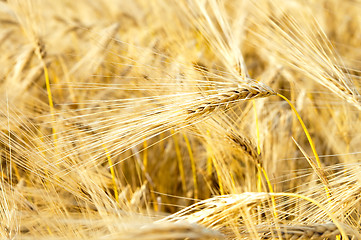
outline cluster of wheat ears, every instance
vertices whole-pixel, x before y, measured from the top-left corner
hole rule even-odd
[[[357,0],[110,0],[90,0],[1,0],[0,8],[0,239],[7,239],[324,239],[361,239],[361,164],[361,79],[361,2]]]

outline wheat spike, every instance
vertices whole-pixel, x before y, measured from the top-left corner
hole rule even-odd
[[[241,100],[248,100],[257,98],[261,98],[273,95],[277,95],[271,88],[264,84],[256,82],[250,82],[246,84],[239,85],[238,88],[226,90],[217,94],[212,95],[208,96],[201,100],[201,103],[191,108],[187,109],[187,113],[189,114],[189,118],[197,117],[205,115],[210,113],[214,111],[219,108],[227,108],[229,104]]]
[[[179,222],[175,223],[171,222],[162,222],[160,223],[154,223],[143,226],[141,228],[129,233],[123,237],[119,238],[124,240],[131,239],[148,240],[175,239],[223,239],[224,237],[222,234],[215,230],[206,228],[199,225],[186,222]]]
[[[37,38],[36,41],[35,46],[36,44],[35,51],[35,52],[40,59],[44,60],[46,58],[47,54],[46,47],[44,42],[41,38]]]
[[[257,226],[258,230],[258,233],[261,233],[263,238],[267,239],[272,238],[275,236],[279,236],[282,239],[298,240],[299,239],[311,239],[315,240],[322,239],[337,239],[336,236],[340,235],[340,231],[334,223],[327,223],[323,224],[301,225],[287,225],[267,226]],[[346,224],[342,224],[342,226],[346,232],[349,237],[355,237],[352,239],[360,239],[360,235],[355,229],[350,226]]]
[[[168,221],[180,222],[184,221],[201,224],[205,226],[212,226],[214,222],[217,222],[217,220],[226,216],[239,215],[243,209],[249,208],[267,199],[270,196],[266,193],[260,192],[261,193],[248,192],[239,194],[226,195],[218,196],[198,202],[182,210],[159,221],[159,222]]]
[[[247,154],[253,159],[255,160],[257,164],[261,164],[260,157],[257,152],[257,147],[247,138],[235,133],[236,132],[230,131],[229,132],[226,136],[229,141],[239,147]]]

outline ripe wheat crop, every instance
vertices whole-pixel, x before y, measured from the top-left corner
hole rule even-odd
[[[178,1],[156,0],[104,0],[94,1],[0,0],[0,208],[0,239],[138,239],[142,240],[171,239],[361,239],[360,195],[361,191],[361,118],[361,67],[361,2],[354,0],[289,0],[182,0]]]

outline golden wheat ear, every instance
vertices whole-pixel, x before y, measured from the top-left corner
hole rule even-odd
[[[233,131],[228,131],[226,138],[229,142],[233,144],[237,147],[241,148],[246,154],[254,160],[256,164],[261,164],[261,160],[260,157],[257,152],[257,146],[252,143],[251,140],[241,135],[236,133]]]
[[[246,192],[241,194],[236,194],[217,196],[196,203],[178,212],[166,217],[159,221],[160,222],[168,221],[175,222],[181,222],[183,221],[200,224],[204,226],[213,228],[227,225],[226,221],[223,223],[218,220],[227,217],[236,216],[235,219],[236,219],[240,216],[242,211],[255,206],[261,202],[268,199],[269,195],[265,193]]]
[[[159,222],[157,223],[153,223],[143,226],[139,229],[134,229],[134,232],[127,233],[127,236],[119,238],[124,240],[131,239],[154,240],[165,239],[197,239],[201,240],[212,239],[224,239],[224,235],[219,232],[215,230],[206,228],[200,225],[186,222]]]
[[[276,92],[266,85],[259,82],[251,81],[249,83],[243,84],[238,85],[238,87],[229,89],[216,94],[207,96],[202,99],[200,99],[199,103],[187,109],[188,117],[187,119],[198,117],[202,117],[207,115],[218,109],[228,109],[229,104],[233,103],[237,101],[245,100],[249,100],[259,98],[267,97],[272,95],[276,95]]]
[[[281,238],[279,239],[288,239],[292,240],[305,239],[312,239],[316,240],[327,239],[341,239],[337,237],[341,235],[340,231],[335,224],[330,222],[331,223],[318,224],[304,225],[306,224],[300,225],[288,225],[266,226],[259,225],[255,228],[257,228],[258,233],[262,234],[262,238],[267,239],[271,239],[276,236]],[[353,239],[360,239],[360,234],[352,227],[346,224],[342,224],[342,226],[345,230],[347,235]]]

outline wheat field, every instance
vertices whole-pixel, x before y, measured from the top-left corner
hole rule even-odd
[[[0,200],[0,239],[138,239],[142,240],[201,239],[361,239],[361,164],[361,2],[357,0],[100,0],[57,1],[44,0],[1,0],[0,5],[0,138],[1,183]]]

